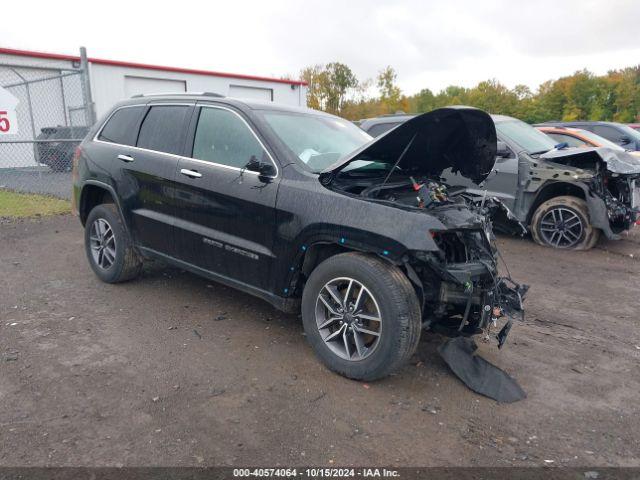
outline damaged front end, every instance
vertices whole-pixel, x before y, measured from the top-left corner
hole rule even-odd
[[[522,318],[524,312],[522,303],[528,287],[516,283],[508,276],[500,277],[498,266],[499,254],[495,246],[491,220],[492,213],[503,207],[497,199],[486,198],[479,202],[463,188],[442,183],[442,172],[447,169],[481,185],[491,172],[496,158],[496,133],[494,124],[489,115],[482,111],[467,107],[448,107],[415,117],[380,137],[323,171],[319,180],[325,187],[349,196],[419,214],[416,218],[418,224],[430,225],[420,248],[410,249],[403,258],[403,265],[421,300],[424,327],[451,336],[467,336],[484,334],[487,339],[502,318],[507,320],[497,336],[499,346],[504,345],[514,318]]]
[[[498,266],[500,256],[495,246],[490,219],[490,211],[498,206],[490,199],[481,207],[468,200],[467,207],[470,214],[475,217],[474,227],[430,232],[439,250],[435,252],[416,251],[412,253],[405,266],[411,278],[421,286],[424,327],[449,336],[468,336],[482,334],[488,340],[492,332],[496,332],[499,348],[504,345],[512,325],[512,319],[524,319],[523,303],[528,287],[514,282],[509,275],[500,277]],[[446,222],[447,208],[440,212],[434,212]],[[500,320],[505,320],[501,330],[497,331]]]
[[[608,239],[619,239],[621,233],[632,228],[640,216],[640,161],[629,153],[602,147],[589,149],[571,150],[554,150],[540,156],[544,162],[533,161],[526,190],[535,191],[546,181],[561,181],[574,183],[583,190],[589,211],[590,219],[594,227],[601,229]]]

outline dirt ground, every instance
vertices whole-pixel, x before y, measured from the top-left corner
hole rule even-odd
[[[494,344],[479,343],[482,355],[511,373],[529,394],[526,400],[505,406],[471,392],[447,368],[436,352],[441,337],[424,333],[417,355],[396,375],[370,385],[348,380],[323,369],[306,343],[299,317],[280,313],[258,299],[183,272],[156,264],[147,265],[141,279],[121,285],[102,285],[92,273],[83,254],[81,225],[73,216],[0,223],[0,466],[82,465],[87,466],[196,465],[387,465],[400,466],[607,465],[640,466],[640,369],[640,321],[638,317],[640,277],[640,232],[620,242],[605,242],[590,252],[564,252],[541,248],[526,240],[501,238],[499,244],[515,279],[531,285],[525,324],[515,324],[507,346],[499,352]]]

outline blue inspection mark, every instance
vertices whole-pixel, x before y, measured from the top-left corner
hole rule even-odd
[[[340,237],[340,243],[343,244],[347,241],[346,240],[343,236],[341,239]]]
[[[306,245],[302,245],[302,247],[301,247],[303,251],[306,251],[307,247]]]
[[[288,288],[284,288],[284,292],[285,294],[288,293],[289,289]]]
[[[389,255],[389,251],[387,250],[383,250],[383,252],[382,252],[384,256],[385,256]]]

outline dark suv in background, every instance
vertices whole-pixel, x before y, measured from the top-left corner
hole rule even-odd
[[[548,126],[560,126],[583,129],[594,133],[622,147],[626,150],[635,151],[640,151],[640,131],[636,130],[628,125],[614,122],[596,121],[554,122],[553,121],[534,125],[539,127]]]
[[[497,206],[489,198],[481,207],[471,201],[463,189],[449,188],[438,180],[443,169],[453,168],[470,181],[480,183],[490,174],[496,155],[495,127],[487,113],[471,108],[445,108],[412,119],[376,142],[353,124],[337,117],[312,110],[228,99],[214,94],[136,97],[118,105],[93,128],[77,150],[74,162],[74,206],[85,229],[85,248],[91,268],[104,282],[119,282],[137,277],[144,259],[159,259],[267,300],[279,309],[290,312],[301,311],[306,335],[319,358],[332,369],[353,379],[377,379],[395,370],[414,353],[423,327],[456,336],[480,334],[495,326],[499,318],[520,312],[525,289],[498,275],[497,254],[488,213]],[[512,324],[508,319],[498,337],[501,346]]]

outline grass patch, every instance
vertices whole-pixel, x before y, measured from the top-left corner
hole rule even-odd
[[[20,218],[68,213],[71,211],[71,206],[70,201],[42,195],[18,193],[6,190],[0,190],[0,217]]]

